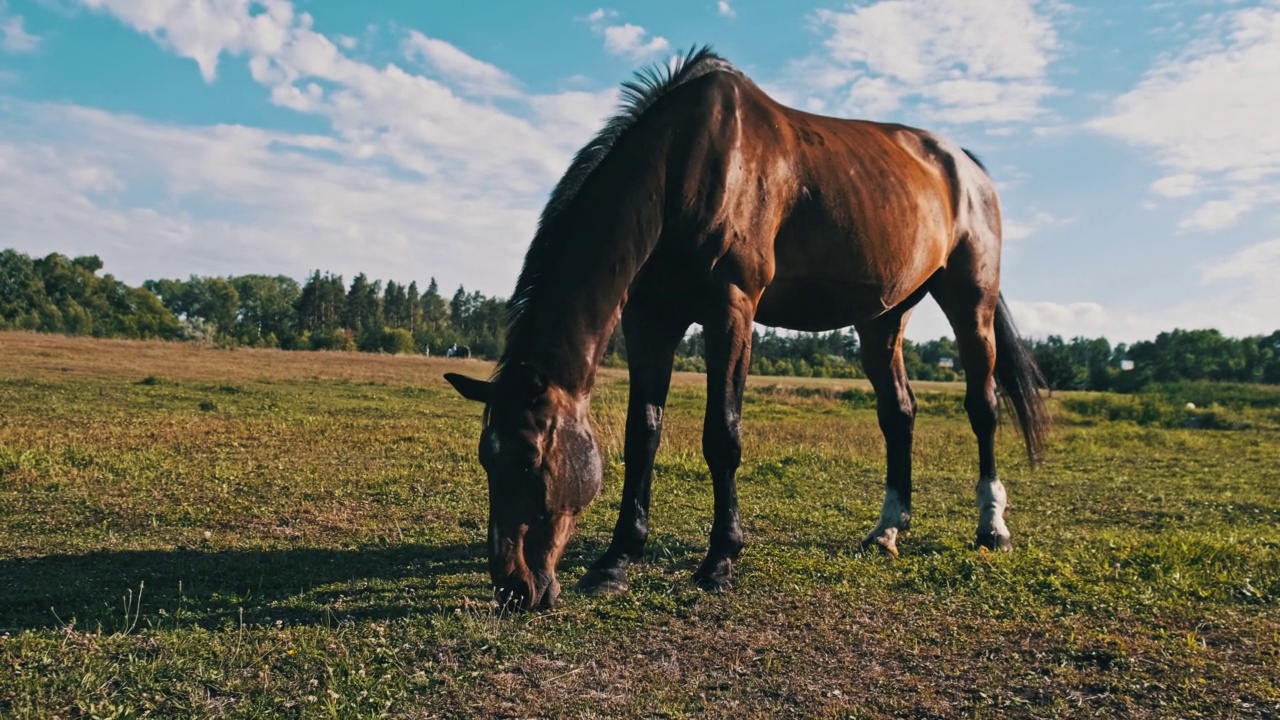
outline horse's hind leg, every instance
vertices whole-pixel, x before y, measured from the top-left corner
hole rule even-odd
[[[998,405],[995,388],[996,345],[994,327],[995,312],[999,299],[998,292],[963,272],[963,265],[949,269],[934,287],[934,294],[953,328],[966,380],[965,407],[977,440],[979,455],[979,478],[976,489],[979,518],[976,541],[978,546],[993,549],[1009,550],[1012,546],[1004,515],[1007,502],[1005,488],[997,476],[995,464],[995,437],[998,420]]]
[[[876,393],[879,424],[885,439],[887,460],[885,497],[879,522],[861,543],[863,547],[878,547],[882,551],[896,557],[898,553],[896,544],[899,533],[910,529],[912,483],[911,472],[913,433],[916,402],[909,384],[902,355],[903,330],[910,310],[890,313],[857,326],[862,345],[862,365]]]

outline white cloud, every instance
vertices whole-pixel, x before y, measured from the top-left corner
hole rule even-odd
[[[1179,222],[1179,228],[1185,230],[1215,231],[1227,228],[1235,224],[1253,205],[1252,201],[1242,196],[1229,199],[1208,201],[1192,213]]]
[[[1276,281],[1280,274],[1280,238],[1250,246],[1222,260],[1207,267],[1202,274],[1202,284],[1209,285],[1228,282],[1250,281],[1276,288],[1280,286]],[[1280,288],[1272,292],[1275,300],[1280,301]]]
[[[6,3],[0,1],[0,51],[12,54],[30,53],[38,49],[41,38],[26,31],[24,17],[9,13]]]
[[[1107,114],[1088,123],[1090,128],[1150,151],[1153,161],[1173,174],[1152,184],[1152,192],[1168,197],[1190,197],[1211,189],[1228,197],[1207,201],[1181,222],[1184,229],[1215,230],[1230,226],[1260,204],[1280,200],[1280,133],[1275,132],[1276,118],[1280,116],[1280,82],[1276,82],[1276,68],[1280,67],[1280,4],[1272,0],[1259,7],[1235,9],[1203,21],[1198,38],[1180,53],[1157,63],[1135,88],[1116,99]]]
[[[1035,338],[1057,335],[1064,337],[1105,337],[1113,343],[1153,339],[1159,333],[1177,328],[1184,329],[1215,328],[1227,335],[1237,337],[1269,334],[1280,327],[1280,290],[1274,283],[1250,282],[1218,285],[1212,295],[1183,300],[1171,305],[1147,309],[1092,302],[1028,302],[1010,299],[1009,304],[1018,329],[1022,335]],[[1280,272],[1280,263],[1272,263],[1273,270]]]
[[[149,34],[181,56],[195,59],[207,81],[213,79],[222,56],[247,57],[252,77],[270,90],[272,103],[329,120],[341,153],[364,160],[376,158],[431,180],[444,179],[477,192],[523,196],[543,193],[565,168],[573,151],[588,135],[566,136],[548,133],[520,114],[495,106],[476,94],[517,96],[515,83],[500,69],[469,56],[453,46],[415,33],[406,38],[406,48],[432,65],[439,79],[414,74],[394,64],[377,67],[350,59],[331,39],[312,30],[312,20],[283,0],[266,0],[258,14],[250,13],[247,0],[229,2],[213,0],[84,0],[88,5],[113,14],[140,31]],[[518,96],[525,103],[555,106],[532,96]]]
[[[926,119],[950,122],[1020,122],[1039,117],[1045,112],[1040,103],[1055,90],[1047,79],[1047,70],[1060,43],[1050,16],[1059,5],[1041,0],[885,0],[864,6],[853,6],[844,11],[820,10],[815,14],[815,27],[826,35],[824,55],[809,58],[793,66],[793,77],[817,91],[838,97],[841,111],[851,114],[881,117],[909,103]]]
[[[376,67],[347,57],[338,43],[312,29],[311,19],[282,0],[264,0],[249,11],[247,0],[83,0],[196,63],[204,80],[215,81],[220,62],[245,61],[274,104],[323,119],[330,128],[325,135],[293,135],[237,126],[178,127],[71,105],[0,103],[0,217],[5,217],[5,239],[18,247],[85,252],[116,248],[110,265],[134,280],[165,274],[264,271],[298,275],[313,267],[410,279],[434,276],[497,293],[508,293],[546,193],[566,167],[573,152],[597,130],[616,103],[617,91],[525,94],[511,75],[448,44],[417,33],[405,34],[402,48],[432,76],[417,74],[394,63]]]
[[[669,49],[669,42],[662,36],[650,36],[643,27],[629,24],[607,26],[603,27],[604,45],[606,50],[614,55],[625,56],[635,60],[642,60]]]
[[[1044,337],[1051,335],[1091,337],[1110,334],[1115,335],[1115,315],[1096,302],[1057,303],[1053,302],[1031,302],[1011,300],[1009,305],[1020,334],[1031,337]]]
[[[410,280],[435,276],[505,294],[536,220],[537,204],[532,198],[484,194],[446,180],[425,181],[398,177],[376,162],[356,163],[334,152],[342,149],[332,138],[275,133],[239,126],[175,127],[76,106],[9,103],[2,114],[0,152],[0,215],[5,216],[5,244],[35,252],[99,253],[112,271],[135,282],[148,277],[209,273],[282,272],[296,277],[313,268]],[[151,186],[166,190],[144,202],[131,200],[129,194]]]
[[[1280,328],[1280,283],[1276,282],[1280,274],[1280,237],[1246,247],[1203,268],[1200,280],[1206,291],[1192,302],[1188,302],[1186,312],[1203,319],[1197,324],[1202,327],[1215,327],[1230,335],[1268,334]]]
[[[1070,337],[1080,335],[1089,337],[1104,336],[1115,342],[1151,339],[1160,332],[1177,328],[1215,328],[1230,336],[1268,334],[1280,328],[1280,264],[1280,238],[1246,247],[1200,269],[1200,293],[1186,287],[1180,300],[1149,309],[1144,309],[1091,302],[1056,303],[1052,302],[1026,302],[1010,298],[1010,305],[1020,332],[1033,338],[1054,334]]]
[[[671,43],[664,37],[650,35],[644,27],[629,23],[615,24],[607,22],[619,16],[616,11],[600,8],[589,14],[585,19],[595,33],[603,37],[605,50],[611,54],[626,57],[635,61],[645,60],[669,49]]]
[[[1007,241],[1016,241],[1030,238],[1043,229],[1067,224],[1068,221],[1060,219],[1044,211],[1036,211],[1029,220],[1023,221],[1007,218],[1003,222],[1003,239]]]
[[[1008,304],[1018,331],[1022,336],[1041,339],[1053,334],[1064,337],[1105,337],[1114,342],[1128,342],[1152,338],[1159,332],[1177,326],[1188,327],[1185,323],[1164,324],[1149,314],[1135,310],[1109,307],[1101,303],[1089,301],[1072,302],[1028,301],[1009,296]],[[914,340],[925,340],[945,336],[954,337],[954,333],[945,317],[933,302],[924,302],[916,309],[907,328],[907,335]]]
[[[308,14],[295,15],[292,4],[284,0],[262,0],[251,7],[247,0],[79,0],[93,10],[110,12],[139,31],[149,35],[178,54],[196,61],[205,80],[210,83],[216,76],[219,57],[224,53],[268,56],[279,52],[295,30],[308,30],[312,20]]]
[[[719,14],[724,17],[736,17],[736,12],[729,0],[718,0],[717,6]]]
[[[472,94],[499,97],[510,97],[519,95],[514,79],[506,72],[495,66],[472,57],[446,41],[428,37],[416,31],[411,31],[405,42],[406,54],[411,58],[420,58],[452,82]]]
[[[1161,178],[1151,184],[1152,192],[1163,197],[1174,198],[1186,197],[1195,193],[1199,185],[1199,177],[1192,173],[1181,173]]]

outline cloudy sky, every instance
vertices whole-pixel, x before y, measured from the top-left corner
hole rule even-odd
[[[126,281],[197,274],[282,273],[301,278],[314,268],[405,281],[437,277],[443,285],[508,295],[541,205],[570,158],[616,104],[616,85],[639,65],[667,60],[680,48],[708,42],[784,102],[827,114],[902,122],[939,130],[981,155],[1000,186],[1007,220],[1003,286],[1025,333],[1139,339],[1173,327],[1216,327],[1236,336],[1280,329],[1280,0],[878,0],[841,1],[667,0],[604,5],[566,0],[491,3],[305,0],[0,0],[0,245],[31,253],[97,254]],[[947,330],[932,306],[918,313],[909,335],[934,338]]]

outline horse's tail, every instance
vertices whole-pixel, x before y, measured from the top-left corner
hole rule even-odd
[[[1030,351],[1019,335],[1013,322],[1010,312],[1001,294],[995,314],[994,324],[996,348],[995,374],[998,385],[1008,404],[1013,407],[1026,444],[1029,459],[1033,466],[1042,455],[1051,421],[1046,404],[1037,389],[1046,383]]]

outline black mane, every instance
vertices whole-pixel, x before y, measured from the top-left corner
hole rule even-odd
[[[506,345],[498,366],[499,373],[510,359],[514,350],[525,347],[531,339],[533,320],[533,299],[545,270],[557,262],[558,233],[548,231],[554,222],[568,207],[580,189],[623,134],[637,122],[644,112],[666,93],[683,84],[716,70],[736,71],[728,62],[705,46],[692,48],[669,64],[651,66],[636,72],[632,79],[621,84],[622,99],[618,112],[608,120],[598,134],[577,152],[570,166],[555,186],[541,215],[537,231],[526,255],[516,287],[508,303],[508,325]]]
[[[984,164],[976,154],[965,148],[961,148],[966,155],[985,173],[989,175],[989,172]]]

